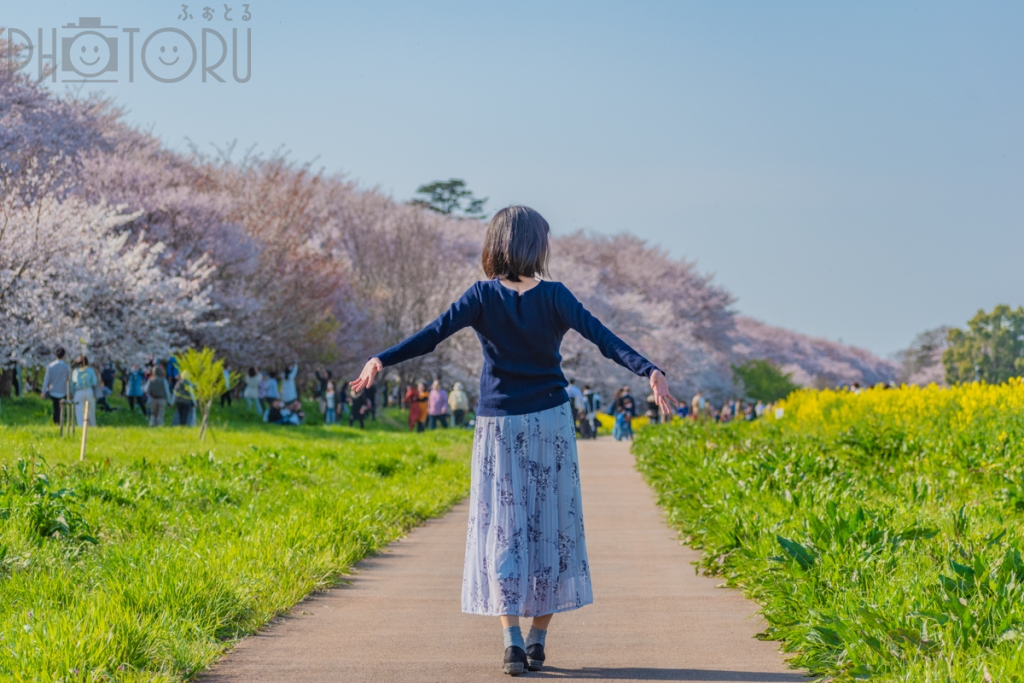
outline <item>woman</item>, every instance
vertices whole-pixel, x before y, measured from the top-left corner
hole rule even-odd
[[[298,394],[296,384],[296,379],[298,371],[298,364],[296,363],[286,369],[286,372],[282,375],[280,398],[286,405],[291,403],[298,399]]]
[[[564,334],[572,328],[597,345],[604,355],[648,379],[660,405],[667,411],[673,401],[663,373],[601,324],[576,299],[563,284],[538,279],[546,273],[549,226],[533,209],[515,206],[498,211],[488,226],[482,257],[484,271],[491,280],[475,283],[449,310],[417,334],[370,359],[352,385],[357,390],[370,386],[381,369],[430,352],[442,341],[464,327],[473,327],[481,340],[484,354],[473,452],[470,512],[462,596],[463,612],[501,617],[505,647],[503,672],[514,675],[541,669],[545,660],[544,641],[553,613],[575,609],[593,602],[583,523],[574,425],[558,350]],[[533,616],[530,633],[524,641],[518,619]]]
[[[462,427],[464,422],[465,416],[469,408],[468,397],[461,382],[456,382],[448,399],[448,405],[451,410],[455,427]]]
[[[76,417],[79,427],[83,424],[86,403],[88,405],[88,421],[90,426],[95,426],[97,405],[95,390],[98,384],[98,379],[94,370],[90,367],[86,356],[80,355],[75,362],[75,367],[72,373],[71,382],[76,412]]]
[[[243,397],[248,408],[256,412],[261,412],[260,401],[260,376],[255,367],[250,367],[244,381]]]
[[[440,381],[435,380],[428,395],[428,405],[429,427],[432,431],[440,424],[445,430],[448,426],[448,394],[441,386]]]

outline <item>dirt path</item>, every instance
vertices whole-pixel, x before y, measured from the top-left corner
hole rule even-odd
[[[718,580],[697,576],[691,564],[697,553],[681,546],[664,522],[652,494],[636,471],[627,444],[604,439],[579,443],[584,509],[595,604],[554,618],[547,640],[548,668],[526,674],[518,680],[537,679],[625,681],[808,681],[785,666],[775,644],[752,638],[763,626],[753,605],[736,592],[715,588]],[[360,562],[350,585],[326,591],[307,600],[259,634],[245,640],[201,679],[204,683],[449,682],[509,681],[501,672],[502,642],[498,619],[461,614],[460,595],[467,509],[464,503],[444,517],[420,527],[379,556]]]

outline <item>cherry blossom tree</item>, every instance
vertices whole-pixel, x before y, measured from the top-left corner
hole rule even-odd
[[[170,151],[156,137],[125,124],[122,113],[107,100],[59,97],[21,76],[4,74],[0,81],[0,261],[0,352],[4,361],[39,362],[44,349],[60,342],[72,348],[82,339],[104,356],[121,361],[184,346],[217,348],[232,367],[327,364],[351,373],[368,357],[426,325],[483,274],[479,257],[486,225],[406,204],[280,155],[249,154],[233,161],[230,146],[214,155]],[[664,369],[674,392],[684,397],[699,389],[716,400],[736,394],[730,365],[758,359],[770,359],[803,385],[892,380],[897,366],[858,349],[786,331],[735,314],[730,293],[690,263],[628,234],[608,236],[566,231],[554,225],[550,276],[563,281],[608,326]],[[433,355],[403,364],[395,376],[403,381],[440,378],[474,387],[482,359],[475,335],[467,329],[441,345]],[[607,393],[626,383],[646,395],[647,385],[602,356],[593,345],[571,332],[561,347],[566,374]],[[13,49],[0,38],[0,62]]]
[[[188,339],[188,334],[211,309],[205,286],[212,270],[203,257],[188,265],[181,274],[169,276],[157,265],[164,245],[139,239],[130,241],[130,234],[116,229],[137,217],[102,204],[91,205],[72,195],[62,200],[51,194],[24,203],[14,191],[0,201],[0,316],[5,322],[0,331],[0,353],[6,362],[39,363],[56,344],[75,349],[80,343],[118,361],[136,361],[155,354],[165,354]]]

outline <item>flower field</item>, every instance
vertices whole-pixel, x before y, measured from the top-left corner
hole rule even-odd
[[[763,637],[782,641],[794,665],[833,680],[978,682],[1024,681],[1024,386],[1020,379],[1001,385],[969,384],[950,389],[906,387],[893,390],[874,389],[859,393],[802,390],[786,399],[782,418],[720,426],[692,422],[638,432],[634,448],[638,464],[686,542],[703,551],[699,568],[739,587],[760,604],[768,626]]]
[[[48,403],[28,399],[5,402],[0,434],[0,681],[181,681],[213,662],[235,639],[252,632],[314,590],[333,584],[346,569],[425,519],[440,514],[468,492],[470,433],[459,430],[413,435],[337,427],[269,428],[238,409],[217,411],[216,444],[208,439],[201,447],[194,429],[106,426],[90,429],[88,461],[79,465],[77,439],[61,439],[47,420]],[[115,413],[122,424],[133,416]]]

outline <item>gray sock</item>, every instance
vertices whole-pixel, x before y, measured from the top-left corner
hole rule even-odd
[[[516,646],[525,650],[525,646],[520,626],[511,626],[503,629],[504,647],[507,648],[512,646]]]
[[[531,626],[531,627],[526,640],[526,645],[528,646],[536,644],[543,646],[545,645],[545,640],[547,631],[538,629],[538,628]]]

